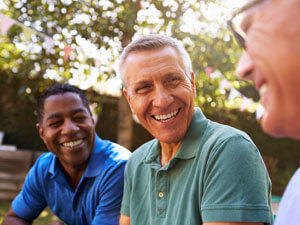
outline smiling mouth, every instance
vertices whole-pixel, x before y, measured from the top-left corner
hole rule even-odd
[[[262,98],[267,91],[268,87],[266,84],[264,84],[260,87],[259,92],[259,94]]]
[[[74,147],[80,145],[83,141],[83,139],[79,139],[77,140],[63,143],[62,142],[62,146],[67,147]]]
[[[174,111],[167,114],[158,115],[154,115],[152,116],[155,120],[160,121],[167,121],[177,116],[180,110],[181,109],[178,109]]]

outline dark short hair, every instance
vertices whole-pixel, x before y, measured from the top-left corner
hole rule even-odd
[[[36,111],[37,109],[37,119],[40,124],[41,122],[43,117],[44,109],[44,103],[47,98],[54,95],[67,93],[69,92],[77,94],[81,99],[83,104],[88,111],[91,116],[92,114],[89,105],[89,103],[86,97],[84,92],[78,88],[72,85],[66,83],[62,84],[60,83],[58,83],[44,90],[39,96],[37,100]]]

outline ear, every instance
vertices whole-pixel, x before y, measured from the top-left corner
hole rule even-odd
[[[196,92],[195,79],[193,70],[190,74],[190,79],[191,85],[194,95],[195,98],[196,96]]]
[[[44,137],[44,132],[43,128],[41,124],[37,123],[36,126],[36,127],[38,131],[39,135],[45,144]]]
[[[123,92],[126,99],[127,99],[127,103],[128,102],[130,107],[133,114],[135,114],[135,112],[133,108],[131,103],[131,99],[129,95],[127,90],[124,88],[123,87]]]

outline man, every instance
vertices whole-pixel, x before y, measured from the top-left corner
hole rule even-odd
[[[261,124],[264,131],[271,135],[278,137],[287,137],[300,140],[300,122],[299,118],[300,112],[300,75],[300,43],[299,39],[300,31],[300,0],[256,0],[249,3],[237,12],[229,23],[240,44],[246,49],[237,68],[237,74],[240,78],[253,80],[259,92],[265,111]],[[300,193],[299,189],[300,181],[300,170],[298,169],[289,184],[281,201],[276,219],[275,225],[298,225],[300,220]],[[236,15],[244,15],[240,25],[242,34],[237,32],[233,22]]]
[[[147,35],[133,42],[126,47],[121,56],[119,72],[124,84],[124,92],[132,111],[143,126],[156,138],[137,149],[129,160],[125,170],[124,193],[121,210],[120,225],[147,225],[193,225],[197,224],[212,225],[232,225],[241,224],[245,225],[272,224],[272,213],[270,205],[270,197],[271,183],[263,161],[257,149],[248,136],[244,133],[228,126],[218,124],[206,119],[199,108],[194,108],[194,98],[196,93],[194,77],[189,56],[178,40],[160,35]]]
[[[3,224],[30,224],[42,211],[48,205],[56,216],[67,224],[77,225],[98,224],[118,224],[122,196],[124,167],[130,152],[124,148],[109,141],[100,139],[95,132],[95,124],[86,97],[81,90],[68,84],[57,84],[43,91],[37,102],[38,132],[50,152],[42,155],[37,161],[29,172],[27,176],[22,190],[12,203],[11,208],[4,219]]]

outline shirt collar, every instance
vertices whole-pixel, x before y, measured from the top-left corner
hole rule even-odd
[[[48,172],[52,174],[50,175],[54,176],[57,171],[57,170],[59,166],[58,160],[56,156],[53,154],[52,153],[52,158],[50,164]]]
[[[150,143],[152,143],[149,147],[150,150],[149,153],[148,153],[143,161],[145,163],[150,163],[155,161],[160,155],[160,144],[158,140],[156,139],[155,139]]]
[[[195,157],[199,148],[200,141],[204,133],[207,126],[207,121],[208,121],[202,112],[200,108],[196,107],[195,108],[192,120],[187,132],[181,145],[178,151],[175,155],[174,158],[185,159],[189,159]],[[149,153],[145,156],[144,163],[151,163],[155,161],[156,161],[157,157],[159,157],[160,151],[160,146],[159,142],[156,138],[149,147],[150,149]]]
[[[189,159],[195,157],[199,148],[200,147],[198,147],[202,138],[207,126],[207,121],[208,121],[202,112],[200,108],[196,107],[195,108],[195,109],[193,117],[190,125],[182,143],[178,151],[175,155],[174,157],[176,158],[185,159]]]
[[[94,177],[99,175],[103,170],[104,163],[105,159],[104,155],[106,151],[109,147],[109,142],[105,141],[103,141],[96,133],[95,138],[95,142],[93,151],[90,157],[88,165],[83,175],[85,177]]]

